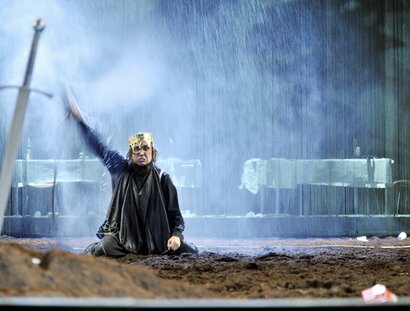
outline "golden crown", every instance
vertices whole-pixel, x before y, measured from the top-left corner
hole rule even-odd
[[[133,150],[137,148],[141,148],[144,143],[145,143],[151,147],[152,147],[154,146],[154,142],[152,133],[146,132],[141,132],[143,133],[138,133],[134,135],[129,137],[128,140],[130,149]]]

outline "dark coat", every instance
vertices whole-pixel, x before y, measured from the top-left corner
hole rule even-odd
[[[128,252],[137,253],[159,254],[167,249],[167,241],[171,235],[178,236],[183,242],[184,221],[179,208],[177,191],[169,175],[163,172],[153,164],[142,168],[135,165],[115,151],[111,150],[101,142],[97,134],[84,123],[80,123],[82,131],[88,145],[93,153],[100,158],[111,174],[113,185],[113,193],[104,222],[97,232],[97,237],[102,238],[106,235],[113,235]]]

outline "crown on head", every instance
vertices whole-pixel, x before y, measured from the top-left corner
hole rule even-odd
[[[134,135],[129,137],[128,140],[130,149],[133,150],[137,148],[142,148],[142,145],[145,143],[151,147],[155,146],[154,145],[154,142],[152,133],[146,132],[141,132],[143,133],[138,133]]]

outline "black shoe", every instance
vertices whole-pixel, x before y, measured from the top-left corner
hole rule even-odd
[[[181,253],[185,253],[198,254],[198,249],[194,244],[187,242],[183,242],[181,246],[181,250],[180,251]]]

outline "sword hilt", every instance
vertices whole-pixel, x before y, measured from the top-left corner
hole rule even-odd
[[[53,94],[42,91],[37,89],[29,88],[28,90],[29,92],[33,92],[41,94],[50,98],[54,97],[53,96]],[[20,86],[10,85],[3,85],[5,86],[0,86],[0,91],[4,89],[13,88],[19,89],[20,91],[21,87]]]
[[[26,71],[23,84],[20,88],[20,86],[8,85],[0,86],[0,91],[4,89],[11,88],[16,88],[20,90],[24,89],[26,91],[31,92],[35,92],[46,96],[50,98],[54,96],[49,93],[36,89],[29,89],[28,86],[30,82],[34,63],[34,59],[36,54],[37,47],[40,34],[45,28],[45,22],[41,19],[37,19],[33,25],[35,33],[33,37],[31,49],[27,67],[26,66]]]
[[[25,75],[23,82],[23,88],[27,87],[30,83],[34,64],[34,61],[36,54],[39,37],[41,33],[44,29],[45,27],[45,23],[42,19],[38,19],[33,26],[35,33],[33,37],[32,42],[30,53]]]

